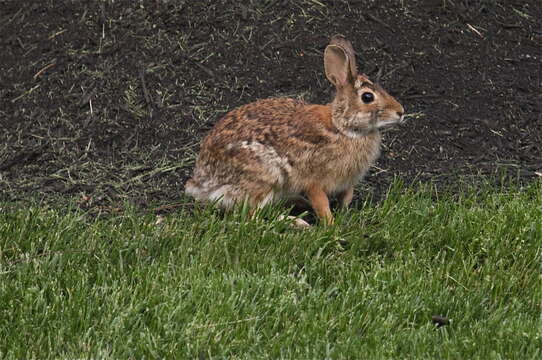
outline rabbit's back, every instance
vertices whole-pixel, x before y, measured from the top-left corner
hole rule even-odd
[[[203,141],[202,146],[202,152],[207,150],[215,152],[224,151],[230,144],[241,141],[257,142],[266,145],[280,148],[283,142],[301,132],[299,121],[291,120],[297,118],[296,114],[302,113],[307,104],[298,100],[287,98],[271,98],[247,104],[233,110],[226,114],[213,128]]]

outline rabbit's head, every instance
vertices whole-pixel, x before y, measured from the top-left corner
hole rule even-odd
[[[382,128],[403,122],[404,116],[404,109],[400,103],[377,84],[372,82],[364,75],[358,74],[354,49],[349,41],[340,35],[335,35],[331,40],[324,53],[325,72],[328,79],[336,88],[336,94],[332,104],[332,120],[334,125],[345,135],[352,138],[363,136],[373,133]]]

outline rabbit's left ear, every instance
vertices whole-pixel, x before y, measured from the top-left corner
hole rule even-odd
[[[357,76],[357,69],[355,55],[353,48],[350,42],[341,35],[335,35],[331,40],[329,45],[325,48],[324,57],[325,73],[328,80],[336,86],[342,86],[349,82],[353,83]]]

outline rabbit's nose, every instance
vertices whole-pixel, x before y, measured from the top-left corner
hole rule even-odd
[[[402,118],[404,114],[404,112],[402,111],[398,111],[396,112],[398,116]]]

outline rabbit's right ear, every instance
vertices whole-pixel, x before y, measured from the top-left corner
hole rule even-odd
[[[343,37],[339,35],[335,35],[332,39],[330,43],[326,48],[324,54],[325,73],[328,80],[336,86],[342,86],[349,82],[353,82],[357,76],[357,67],[354,52],[351,43]]]

